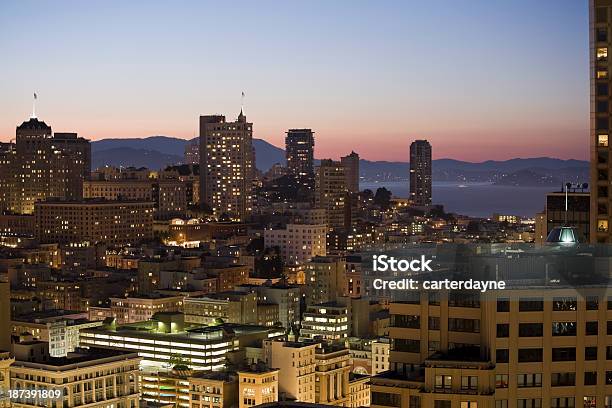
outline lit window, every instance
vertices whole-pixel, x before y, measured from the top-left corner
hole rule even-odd
[[[597,79],[607,79],[608,77],[608,71],[606,70],[598,70],[596,74]]]
[[[601,134],[599,135],[598,136],[598,146],[603,147],[608,147],[608,135],[606,134]]]
[[[603,61],[607,60],[608,52],[608,51],[607,47],[599,47],[601,48],[597,48],[597,52],[596,53],[598,62],[599,61]]]
[[[601,232],[608,232],[608,220],[598,220],[598,231]]]

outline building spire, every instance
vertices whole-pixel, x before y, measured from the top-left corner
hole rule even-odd
[[[245,121],[246,120],[246,116],[244,114],[244,99],[245,95],[244,90],[241,94],[241,109],[240,113],[238,117],[238,121],[241,122]]]
[[[33,101],[32,114],[31,118],[34,119],[36,119],[36,105],[37,95],[35,91],[33,94]]]

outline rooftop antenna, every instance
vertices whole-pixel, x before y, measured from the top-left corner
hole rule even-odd
[[[564,221],[564,225],[567,225],[568,221],[568,192],[572,185],[572,184],[568,182],[568,183],[565,184],[565,206]]]
[[[36,119],[36,105],[37,95],[35,91],[33,94],[33,103],[32,114],[31,118],[34,119]]]
[[[241,96],[241,112],[244,116],[244,103],[245,93],[246,92],[242,91]]]

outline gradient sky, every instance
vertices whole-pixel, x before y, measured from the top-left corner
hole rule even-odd
[[[586,159],[588,155],[588,0],[512,0],[312,1],[62,1],[16,1],[0,3],[0,141],[13,139],[16,125],[30,116],[32,93],[38,92],[37,114],[57,131],[74,131],[90,139],[163,135],[190,138],[197,134],[198,114],[222,113],[233,119],[239,112],[241,91],[246,92],[245,112],[254,125],[254,136],[283,147],[286,128],[309,127],[316,131],[316,157],[337,157],[354,150],[367,159],[408,161],[408,144],[416,138],[429,138],[436,158],[448,157],[474,161],[541,156]]]

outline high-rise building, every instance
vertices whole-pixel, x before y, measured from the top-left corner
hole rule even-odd
[[[51,127],[36,118],[31,118],[16,128],[16,143],[0,148],[0,167],[1,171],[0,182],[3,191],[0,195],[0,209],[16,213],[31,214],[34,210],[35,202],[50,198],[73,200],[81,199],[83,195],[83,181],[89,177],[91,162],[91,149],[89,141],[83,138],[77,137],[76,133],[52,133]]]
[[[248,123],[242,110],[235,122],[226,122],[225,116],[218,115],[200,116],[200,202],[209,206],[217,218],[226,217],[235,221],[243,221],[250,216],[252,209],[254,165],[254,152],[252,144],[252,123]]]
[[[199,143],[197,140],[193,140],[185,146],[185,150],[184,157],[185,164],[199,164]]]
[[[349,192],[352,193],[359,193],[359,155],[353,151],[349,155],[341,157],[341,164],[344,166],[345,170],[346,185]]]
[[[410,197],[414,205],[421,206],[426,206],[432,204],[432,149],[430,143],[426,140],[415,140],[410,147]]]
[[[346,184],[345,169],[341,163],[330,159],[321,160],[320,166],[317,167],[316,177],[315,198],[315,203],[316,207],[325,209],[327,218],[328,227],[332,229],[345,228],[345,210],[348,190]]]
[[[609,103],[610,93],[610,62],[612,47],[612,36],[610,32],[610,24],[612,20],[612,4],[607,0],[590,0],[590,30],[591,104],[591,129],[590,133],[591,163],[590,238],[592,242],[607,243],[612,242],[612,230],[610,229],[612,200],[610,181],[610,174],[612,167],[610,153],[610,130],[611,108]]]
[[[304,186],[310,189],[314,189],[314,132],[310,129],[289,129],[286,134],[286,153],[288,173],[295,176],[299,184]]]

